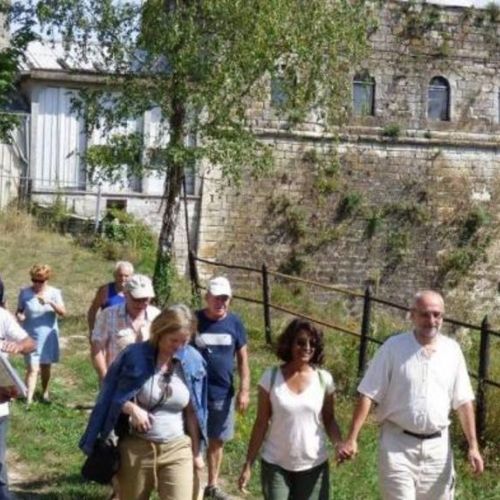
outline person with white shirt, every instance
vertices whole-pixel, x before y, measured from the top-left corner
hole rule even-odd
[[[151,304],[151,300],[155,297],[153,286],[149,277],[139,274],[135,274],[124,284],[125,302],[113,305],[100,313],[97,317],[91,339],[91,359],[100,381],[102,381],[110,365],[122,350],[130,344],[148,340],[150,328],[153,321],[160,313],[159,309]]]
[[[13,354],[27,354],[35,350],[36,346],[35,342],[19,325],[13,315],[3,308],[0,308],[0,351]],[[6,436],[8,424],[9,412],[9,401],[17,396],[16,390],[12,387],[1,387],[0,390],[0,500],[5,500],[11,498],[8,487],[8,482],[6,458]]]
[[[252,465],[261,447],[261,480],[263,499],[268,500],[329,500],[329,472],[327,438],[334,444],[340,443],[341,436],[334,412],[334,395],[335,387],[331,373],[319,368],[324,358],[322,332],[310,322],[302,319],[295,319],[285,329],[278,339],[277,355],[284,363],[266,370],[259,383],[258,408],[247,452],[247,457],[239,478],[239,487],[243,492],[250,478]]]
[[[483,473],[484,465],[476,437],[473,402],[474,396],[463,355],[457,341],[440,334],[444,313],[444,300],[438,292],[427,290],[416,293],[411,310],[413,330],[390,337],[381,347],[370,364],[358,388],[360,396],[354,412],[349,435],[338,451],[340,460],[355,457],[358,450],[357,438],[374,402],[376,406],[376,418],[381,426],[378,459],[380,488],[384,500],[432,500],[446,500],[454,498],[455,476],[448,430],[450,409],[456,410],[469,446],[468,458],[474,472],[478,474]]]

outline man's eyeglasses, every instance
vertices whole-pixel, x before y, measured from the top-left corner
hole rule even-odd
[[[48,280],[44,279],[41,279],[33,278],[30,280],[34,283],[38,284],[42,284],[46,282]]]
[[[417,315],[423,318],[429,318],[440,319],[444,316],[443,312],[437,311],[426,311],[414,310]]]
[[[151,299],[149,297],[143,298],[135,298],[132,296],[130,296],[133,302],[138,303],[148,303]]]

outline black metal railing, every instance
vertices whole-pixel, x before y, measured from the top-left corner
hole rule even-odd
[[[202,288],[199,281],[196,262],[200,262],[211,266],[244,271],[259,274],[262,285],[262,299],[256,299],[248,296],[234,295],[235,299],[262,305],[265,336],[267,344],[272,344],[271,309],[306,319],[319,325],[359,338],[357,376],[361,377],[366,367],[369,343],[382,344],[381,340],[370,336],[372,316],[372,309],[374,303],[406,312],[411,311],[408,307],[374,296],[369,286],[361,293],[331,285],[270,270],[264,262],[260,268],[224,263],[201,258],[189,251],[189,265],[192,287],[198,295]],[[270,276],[310,285],[345,295],[353,299],[362,300],[362,311],[361,324],[359,332],[275,303],[271,302],[271,293]],[[485,316],[480,326],[444,317],[444,322],[451,325],[461,327],[480,332],[480,339],[478,369],[477,373],[469,372],[472,378],[477,379],[476,414],[476,423],[479,440],[483,443],[486,426],[487,404],[487,390],[488,386],[500,388],[500,383],[489,378],[490,356],[490,345],[491,337],[500,337],[500,333],[492,330],[489,325],[487,316]]]

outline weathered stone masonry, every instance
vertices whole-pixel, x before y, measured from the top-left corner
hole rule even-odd
[[[276,169],[272,176],[256,180],[246,179],[240,187],[223,189],[215,170],[206,174],[200,214],[199,255],[220,260],[258,266],[265,260],[272,266],[328,282],[360,287],[369,282],[378,285],[380,294],[404,301],[416,288],[430,286],[445,288],[467,287],[490,299],[495,297],[499,273],[500,251],[497,244],[500,128],[500,19],[493,11],[431,6],[414,6],[391,0],[381,9],[379,29],[371,36],[373,52],[360,69],[375,79],[375,116],[352,117],[348,125],[338,131],[338,137],[321,135],[314,123],[307,123],[290,132],[280,131],[269,102],[256,104],[249,112],[256,130],[264,140],[274,145]],[[437,76],[445,78],[450,86],[450,121],[435,121],[427,118],[427,97],[429,81]]]

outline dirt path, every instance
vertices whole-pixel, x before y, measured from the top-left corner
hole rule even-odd
[[[9,485],[13,500],[34,500],[40,498],[44,491],[44,481],[42,477],[37,476],[27,467],[19,459],[14,452],[8,450],[7,454]],[[41,494],[39,495],[34,493],[34,491]]]

